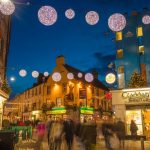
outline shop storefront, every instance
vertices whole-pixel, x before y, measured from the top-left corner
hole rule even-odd
[[[146,135],[147,138],[150,138],[150,88],[140,88],[136,89],[127,89],[112,91],[112,103],[116,118],[120,118],[125,121],[126,125],[126,134],[130,135],[130,126],[131,120],[134,120],[138,128],[137,134],[140,135]]]
[[[93,120],[94,109],[90,107],[81,107],[80,110],[80,122],[83,123],[84,121],[89,122],[87,121]]]
[[[38,120],[42,120],[43,119],[42,116],[43,118],[42,114],[42,110],[35,110],[31,112],[31,116],[30,116],[33,121]]]
[[[4,92],[1,90],[0,91],[0,131],[2,127],[3,113],[3,109],[4,103],[9,97],[9,95],[8,95]]]
[[[66,112],[67,112],[65,108],[66,107],[56,107],[52,108],[52,110],[48,111],[47,112],[47,116],[49,116],[50,115],[53,120],[56,120],[60,118],[61,119],[65,118],[66,116]]]

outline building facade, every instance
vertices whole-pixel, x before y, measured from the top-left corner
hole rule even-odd
[[[56,66],[53,70],[52,74],[46,78],[39,84],[37,84],[31,88],[25,91],[21,94],[20,95],[15,97],[12,102],[13,103],[19,99],[19,105],[19,109],[22,114],[23,121],[24,120],[34,120],[38,118],[43,119],[43,112],[47,115],[55,115],[55,117],[61,117],[59,116],[65,117],[66,115],[70,115],[71,117],[75,117],[75,113],[73,111],[76,107],[76,106],[80,107],[93,108],[98,109],[100,105],[101,107],[102,105],[105,110],[107,110],[111,104],[111,102],[107,102],[105,99],[105,92],[109,91],[107,87],[101,83],[98,79],[98,75],[94,72],[94,81],[90,82],[85,81],[84,76],[86,74],[77,69],[65,63],[65,58],[62,56],[60,56],[56,58]],[[69,73],[73,74],[74,78],[68,77]],[[58,74],[54,76],[55,73],[60,73],[61,77]],[[83,77],[78,77],[79,72],[81,76]],[[86,112],[90,112],[90,109],[86,111]],[[83,113],[83,108],[82,111]]]
[[[150,38],[150,25],[148,24],[144,24],[143,17],[146,15],[150,15],[150,11],[147,9],[143,9],[143,11],[141,12],[134,12],[131,14],[123,14],[126,18],[127,22],[126,26],[124,30],[119,32],[116,32],[116,49],[117,47],[116,59],[115,63],[116,69],[118,76],[118,88],[120,89],[129,87],[128,86],[128,84],[133,73],[134,72],[138,72],[142,77],[145,81],[145,85],[150,85],[150,75],[149,77],[150,69],[150,58],[149,60],[150,52],[149,50],[150,46],[149,40]]]
[[[116,90],[112,91],[112,96],[113,94],[112,101],[112,106],[114,111],[117,118],[121,118],[121,120],[124,120],[126,125],[126,133],[127,135],[131,135],[130,128],[131,120],[134,120],[138,128],[137,134],[140,135],[146,135],[147,138],[150,138],[150,89],[149,87],[147,88],[139,88],[129,89]]]
[[[0,15],[0,130],[2,126],[3,109],[3,105],[5,101],[9,98],[9,88],[8,90],[7,85],[5,81],[6,75],[6,68],[7,56],[9,47],[10,33],[10,16],[5,16],[1,14]]]

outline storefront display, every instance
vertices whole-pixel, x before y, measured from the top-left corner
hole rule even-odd
[[[130,129],[131,120],[133,120],[136,124],[138,128],[137,134],[139,135],[143,135],[143,131],[142,118],[141,110],[127,110],[126,113],[126,123],[127,135],[130,135],[131,134]]]

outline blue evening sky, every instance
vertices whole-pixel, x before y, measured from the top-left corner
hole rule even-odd
[[[115,57],[115,50],[116,52],[115,44],[113,41],[114,35],[108,27],[107,21],[110,15],[117,12],[124,14],[126,12],[130,14],[133,10],[141,11],[145,7],[150,8],[150,0],[12,0],[15,2],[16,8],[15,12],[12,16],[12,23],[10,45],[8,58],[7,71],[7,75],[8,81],[11,76],[17,77],[15,82],[10,82],[12,89],[12,95],[17,94],[32,86],[32,85],[36,80],[31,76],[31,72],[35,70],[42,72],[47,71],[51,73],[56,64],[55,63],[56,57],[60,55],[65,55],[66,63],[79,69],[83,71],[89,71],[93,68],[97,69],[99,73],[99,80],[104,81],[104,77],[108,70],[108,64],[114,61]],[[38,11],[40,7],[45,5],[49,5],[55,8],[58,14],[58,19],[56,23],[51,26],[45,26],[40,23],[37,16]],[[87,12],[92,10],[98,12],[100,17],[99,23],[93,26],[87,24],[85,20],[85,16]],[[66,9],[70,8],[74,9],[76,14],[74,19],[70,20],[67,19],[64,14]],[[23,78],[18,75],[20,69],[25,69],[28,73],[26,77]],[[26,5],[24,4],[30,1],[30,5]]]

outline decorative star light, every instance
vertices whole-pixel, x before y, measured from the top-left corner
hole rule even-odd
[[[32,73],[32,77],[35,78],[37,78],[39,76],[39,72],[37,71],[33,71]]]
[[[54,24],[57,20],[57,13],[55,9],[53,7],[49,6],[43,6],[39,9],[38,14],[38,18],[40,22],[44,25],[49,26]]]
[[[112,84],[116,81],[116,77],[114,73],[108,73],[105,78],[105,80],[108,84]]]
[[[0,9],[1,13],[5,15],[9,15],[13,14],[13,13],[15,10],[15,5],[13,4],[14,3],[9,0],[7,1],[1,1],[0,5]]]
[[[86,73],[85,76],[85,80],[88,82],[92,82],[94,79],[93,74],[89,73]]]
[[[69,19],[73,19],[75,17],[75,13],[74,10],[70,8],[71,9],[67,9],[65,12],[65,16]]]
[[[67,76],[68,79],[72,80],[74,77],[73,73],[68,73]]]
[[[142,20],[143,24],[150,24],[150,15],[146,15],[142,17]]]
[[[85,17],[86,21],[89,25],[93,25],[97,24],[99,20],[99,16],[97,12],[93,11],[89,11],[86,15]]]
[[[80,77],[81,79],[83,75],[80,71],[78,74],[79,79]]]
[[[22,68],[19,72],[19,74],[21,77],[25,77],[27,75],[27,71],[23,69]]]
[[[111,30],[116,32],[120,31],[124,29],[126,25],[126,19],[123,15],[119,13],[114,13],[116,14],[111,15],[108,20],[108,25]]]
[[[53,81],[58,82],[61,80],[61,74],[58,72],[54,72],[52,75],[52,77]]]
[[[50,74],[47,72],[48,71],[44,72],[44,76],[46,77]]]

